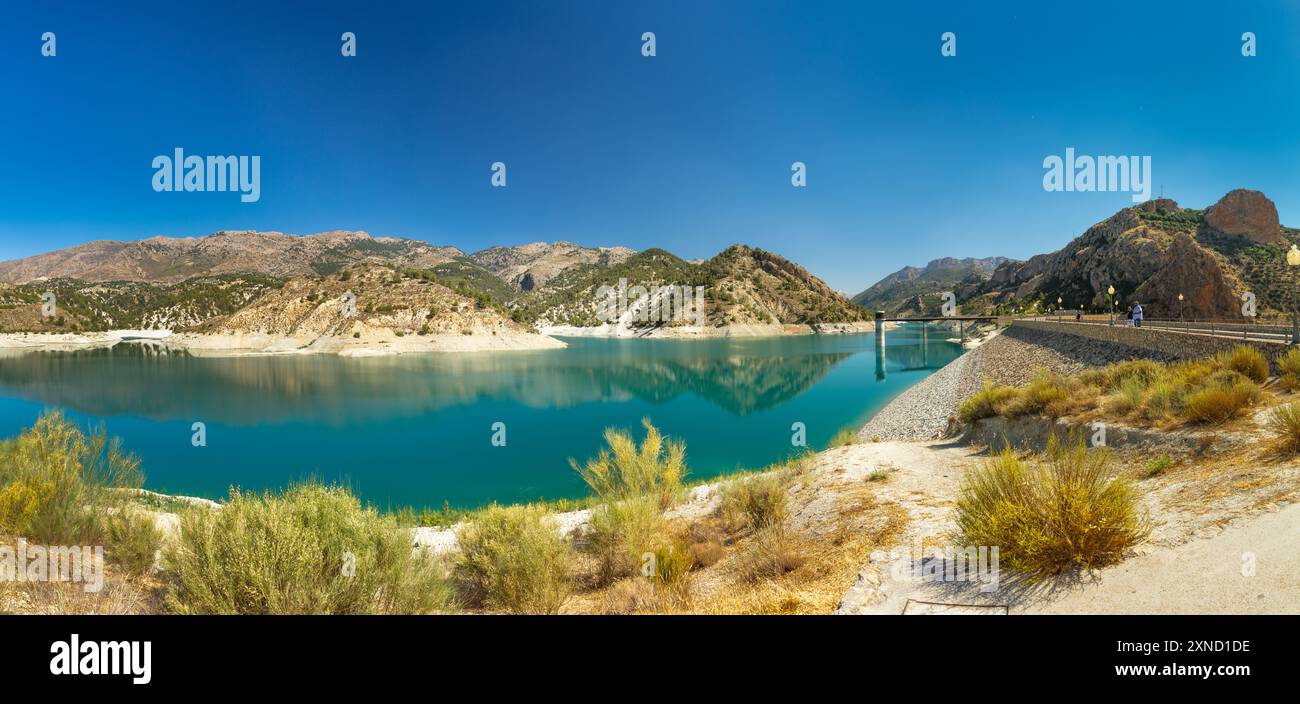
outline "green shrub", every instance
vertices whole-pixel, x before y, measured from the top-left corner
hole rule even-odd
[[[503,506],[493,505],[478,514],[458,535],[460,554],[454,569],[455,583],[467,604],[496,611],[553,614],[558,612],[571,595],[573,552],[541,506]]]
[[[959,409],[959,417],[964,423],[969,424],[977,420],[998,415],[1008,403],[1016,397],[1017,391],[1013,388],[994,384],[986,378],[984,383],[984,387],[962,403]]]
[[[572,458],[569,463],[599,499],[608,502],[651,496],[661,509],[671,506],[680,493],[685,475],[685,444],[678,442],[666,441],[648,419],[642,419],[646,434],[639,448],[630,434],[613,428],[606,429],[603,436],[609,448],[600,451],[598,456],[580,467]]]
[[[594,508],[584,534],[584,549],[598,560],[598,580],[602,585],[637,573],[646,553],[653,552],[664,543],[666,524],[661,511],[650,497],[638,497],[603,504]]]
[[[163,540],[163,534],[157,527],[153,514],[139,509],[128,508],[109,515],[105,520],[105,543],[107,559],[133,575],[140,576],[152,571]]]
[[[184,614],[323,614],[424,613],[448,609],[451,602],[451,591],[439,564],[423,553],[413,554],[409,533],[391,520],[364,506],[346,489],[309,483],[297,485],[280,494],[253,494],[232,490],[230,499],[218,510],[195,506],[181,514],[179,537],[164,549],[164,563],[175,579],[166,601],[173,611]]]
[[[1053,435],[1044,456],[1034,463],[1023,462],[1008,448],[965,476],[955,511],[961,545],[999,546],[1001,560],[1010,568],[1036,579],[1078,568],[1092,568],[1118,562],[1128,549],[1146,539],[1150,529],[1146,518],[1139,515],[1135,493],[1125,479],[1110,476],[1109,457],[1103,448],[1090,450],[1081,442],[1062,443]]]
[[[117,439],[109,440],[102,428],[88,437],[56,411],[41,415],[32,427],[13,439],[0,443],[0,532],[22,535],[49,544],[98,543],[103,537],[103,515],[125,506],[128,496],[115,489],[140,487],[142,481],[138,459],[123,452]]]
[[[1300,404],[1292,403],[1275,408],[1270,414],[1268,421],[1268,427],[1274,436],[1282,450],[1294,453],[1300,452]]]
[[[1214,360],[1222,367],[1241,374],[1257,384],[1266,382],[1269,377],[1269,362],[1262,352],[1252,346],[1240,345],[1229,352],[1219,353]]]

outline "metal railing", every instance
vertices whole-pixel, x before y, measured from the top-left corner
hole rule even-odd
[[[1117,326],[1141,329],[1155,329],[1183,334],[1286,344],[1297,344],[1292,335],[1292,325],[1288,318],[1269,318],[1246,323],[1239,319],[1192,319],[1144,318],[1138,327],[1133,321],[1118,315],[1113,318],[1105,314],[1085,314],[1078,318],[1072,313],[1064,311],[1060,314],[1043,314],[1023,317],[1018,319],[1064,324]]]

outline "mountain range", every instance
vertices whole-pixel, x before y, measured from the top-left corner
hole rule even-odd
[[[986,281],[997,267],[1006,262],[1008,258],[995,256],[984,258],[967,258],[959,259],[948,257],[933,260],[923,267],[907,266],[887,276],[852,298],[853,302],[870,310],[882,310],[892,317],[899,316],[918,315],[938,306],[941,293],[963,285]]]
[[[298,236],[274,232],[239,231],[184,238],[157,237],[133,242],[98,241],[0,264],[0,332],[161,328],[225,334],[338,335],[422,334],[563,326],[595,326],[596,289],[624,278],[641,285],[705,286],[708,326],[841,323],[863,319],[863,311],[798,265],[773,253],[736,244],[708,261],[686,261],[658,248],[639,253],[624,247],[584,247],[566,242],[491,247],[474,253],[412,240],[341,231]],[[51,318],[40,314],[40,298],[46,291],[55,293],[59,314]],[[351,290],[358,308],[354,316],[340,316],[340,298]]]
[[[885,310],[892,318],[938,314],[944,291],[953,291],[964,314],[1046,312],[1059,307],[1105,311],[1108,305],[1141,302],[1151,317],[1240,318],[1243,295],[1253,293],[1260,315],[1294,307],[1297,272],[1285,264],[1286,249],[1300,241],[1300,231],[1280,225],[1275,205],[1259,191],[1235,190],[1205,209],[1184,208],[1171,199],[1157,199],[1119,210],[1058,250],[1021,261],[999,257],[933,260],[923,267],[904,267],[849,299],[802,267],[776,253],[737,244],[706,260],[685,260],[663,249],[591,248],[563,242],[492,247],[473,253],[414,240],[341,231],[299,236],[275,232],[227,231],[201,237],[157,237],[131,242],[97,241],[0,264],[0,332],[153,328],[277,334],[366,334],[590,328],[597,325],[597,289],[624,279],[633,284],[705,287],[707,327],[779,330],[780,326],[849,323],[868,319],[872,310]],[[356,295],[357,321],[338,319],[339,296]],[[58,316],[41,316],[41,297],[48,291],[57,295]]]

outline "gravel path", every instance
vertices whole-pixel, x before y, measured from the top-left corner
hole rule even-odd
[[[962,401],[980,389],[986,377],[997,384],[1020,385],[1027,383],[1038,369],[1069,375],[1089,368],[1135,358],[1156,356],[1150,352],[1067,334],[1026,329],[1011,326],[899,395],[864,425],[858,434],[862,439],[901,440],[930,440],[943,436]]]

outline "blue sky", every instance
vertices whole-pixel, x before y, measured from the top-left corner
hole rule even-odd
[[[1150,154],[1156,187],[1185,206],[1204,207],[1235,186],[1260,189],[1276,201],[1284,224],[1300,226],[1300,29],[1295,2],[1017,3],[719,2],[516,2],[123,2],[6,3],[0,10],[0,156],[0,260],[93,240],[200,235],[227,228],[299,233],[351,228],[472,249],[561,238],[586,245],[661,246],[687,258],[708,257],[738,241],[784,254],[850,294],[897,268],[942,256],[1027,256],[1052,250],[1131,201],[1127,193],[1049,193],[1042,190],[1042,159],[1072,146],[1085,154]],[[191,154],[260,154],[261,201],[245,205],[233,193],[155,193],[151,160],[177,147]],[[491,189],[489,166],[507,163],[509,187]],[[808,188],[790,187],[790,163],[808,165]],[[940,57],[940,34],[957,33],[957,57]],[[358,35],[358,57],[339,55],[342,32]],[[1241,57],[1241,33],[1258,35],[1258,57]],[[39,55],[44,31],[57,33],[57,57]],[[657,35],[657,57],[641,57],[641,33]]]

